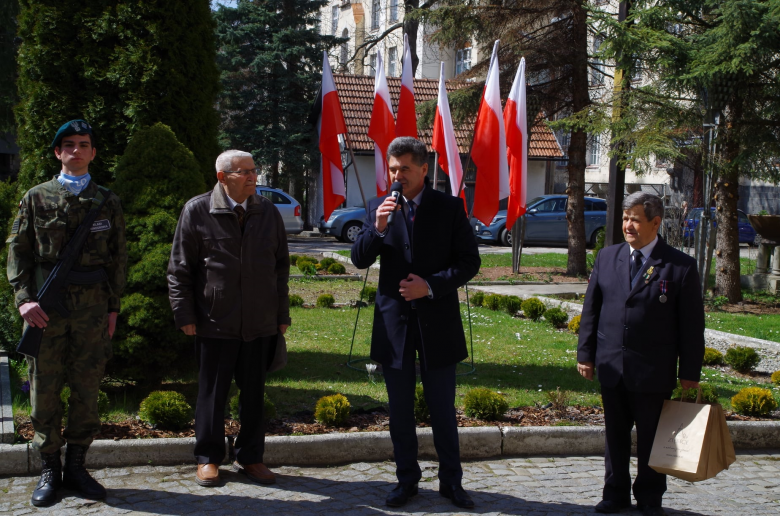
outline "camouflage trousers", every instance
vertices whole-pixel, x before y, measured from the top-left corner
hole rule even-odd
[[[32,444],[34,450],[45,453],[54,453],[67,442],[88,447],[101,427],[98,406],[98,393],[105,366],[112,353],[111,343],[108,333],[108,315],[106,302],[85,309],[72,311],[70,317],[66,319],[57,313],[48,313],[49,321],[44,333],[38,358],[28,358],[31,403],[32,407],[31,419],[36,434]],[[71,392],[68,404],[68,422],[63,434],[62,429],[63,414],[60,396],[66,381]]]

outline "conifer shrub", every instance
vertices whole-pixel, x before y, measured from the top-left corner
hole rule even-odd
[[[318,297],[316,302],[316,306],[320,308],[331,308],[335,302],[333,295],[329,294],[323,294]]]
[[[297,266],[297,261],[299,257],[299,256],[295,254],[291,254],[289,257],[289,259],[291,266]]]
[[[332,264],[337,263],[337,259],[336,261],[335,259],[330,257],[327,257],[322,259],[319,263],[322,267],[322,269],[327,270]]]
[[[496,311],[501,308],[501,300],[502,296],[495,294],[487,294],[483,300],[483,306],[491,310]]]
[[[516,313],[520,311],[522,302],[521,298],[517,296],[512,295],[508,296],[504,296],[502,299],[502,307],[505,311],[511,315],[515,315]]]
[[[777,408],[778,404],[774,399],[771,390],[758,387],[748,387],[739,391],[731,400],[732,408],[737,412],[744,415],[757,416],[765,415]]]
[[[375,303],[376,299],[377,291],[377,287],[371,286],[366,286],[361,290],[360,299],[370,304]]]
[[[579,332],[580,327],[581,315],[576,315],[569,321],[568,326],[567,325],[569,331],[575,334],[578,334]]]
[[[482,291],[477,291],[471,296],[470,301],[472,305],[472,306],[479,307],[483,306],[485,295]]]
[[[568,318],[568,314],[560,308],[555,307],[546,310],[543,315],[546,321],[548,321],[552,326],[557,328],[565,325]]]
[[[328,266],[327,271],[330,274],[344,274],[346,273],[346,269],[344,265],[340,263],[333,263]]]
[[[424,396],[424,389],[422,384],[417,384],[415,388],[414,407],[414,414],[417,422],[422,422],[427,421],[430,417],[429,407],[428,406]]]
[[[771,376],[771,380],[774,385],[776,385],[780,386],[780,371],[775,371]]]
[[[698,395],[697,389],[683,389],[678,379],[677,385],[672,394],[671,400],[681,400],[691,402],[695,402]],[[710,384],[701,382],[700,385],[702,393],[702,402],[710,404],[718,403],[718,393],[714,386]]]
[[[317,270],[314,262],[311,258],[307,257],[299,257],[296,262],[296,266],[302,274],[308,276],[312,276],[317,274]]]
[[[141,402],[139,410],[139,415],[142,420],[152,425],[155,425],[160,428],[172,430],[179,430],[190,424],[192,417],[192,408],[187,402],[184,396],[180,393],[173,391],[154,391]]]
[[[276,407],[270,399],[266,391],[264,394],[264,420],[270,420],[275,418],[277,414]],[[240,420],[239,403],[240,390],[238,390],[236,394],[230,399],[229,408],[231,418],[235,420]]]
[[[347,398],[340,393],[320,398],[316,403],[314,416],[316,421],[327,426],[343,426],[347,421],[350,415],[351,406]]]
[[[546,307],[542,301],[537,298],[533,297],[523,301],[521,306],[524,316],[534,321],[538,321],[545,311]]]
[[[741,373],[748,373],[754,369],[757,366],[761,359],[755,349],[747,347],[737,346],[728,349],[725,358],[725,362],[735,370]]]
[[[705,350],[703,360],[703,364],[712,366],[715,365],[722,365],[724,360],[723,354],[716,349],[709,347],[705,347]]]
[[[301,307],[304,305],[304,301],[302,297],[296,294],[291,294],[290,293],[289,298],[290,307]]]
[[[464,402],[464,411],[468,417],[490,421],[499,420],[508,409],[508,403],[502,395],[487,388],[480,387],[472,389],[465,395]]]

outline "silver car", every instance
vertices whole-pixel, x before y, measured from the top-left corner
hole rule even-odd
[[[285,228],[287,234],[298,234],[302,232],[304,227],[303,221],[301,217],[301,206],[299,202],[291,196],[281,190],[267,186],[256,186],[256,193],[267,198],[272,201],[282,216]]]
[[[366,212],[363,207],[352,207],[334,210],[326,222],[322,216],[320,219],[318,228],[320,233],[327,234],[334,236],[340,241],[348,243],[354,243],[362,227]]]

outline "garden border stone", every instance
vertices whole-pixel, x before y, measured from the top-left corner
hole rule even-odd
[[[0,444],[13,444],[14,438],[13,409],[10,385],[10,371],[8,354],[4,352],[0,352]]]
[[[604,453],[604,426],[556,427],[510,427],[486,426],[482,427],[459,428],[461,458],[469,460],[505,456],[556,456],[599,455]],[[276,436],[266,438],[265,462],[271,466],[294,465],[298,466],[331,465],[349,463],[391,460],[393,456],[389,432],[373,432],[336,433],[306,436]],[[194,438],[175,439],[147,439],[94,442],[87,457],[87,465],[91,468],[114,467],[140,465],[170,465],[194,463]],[[735,450],[780,449],[780,423],[771,421],[749,422],[733,421],[728,424]],[[38,474],[40,466],[39,460],[28,444],[15,445],[0,445],[0,475]],[[418,435],[421,458],[435,458],[431,428],[418,428]]]

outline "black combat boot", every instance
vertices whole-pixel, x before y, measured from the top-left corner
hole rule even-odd
[[[41,453],[42,470],[40,479],[33,493],[31,500],[32,505],[39,507],[43,507],[51,505],[56,502],[56,493],[62,486],[62,467],[60,455],[60,450],[54,453]]]
[[[66,450],[66,456],[62,486],[66,488],[80,492],[85,497],[90,499],[101,500],[106,497],[106,492],[105,488],[92,478],[84,466],[86,454],[88,447],[68,443]]]

